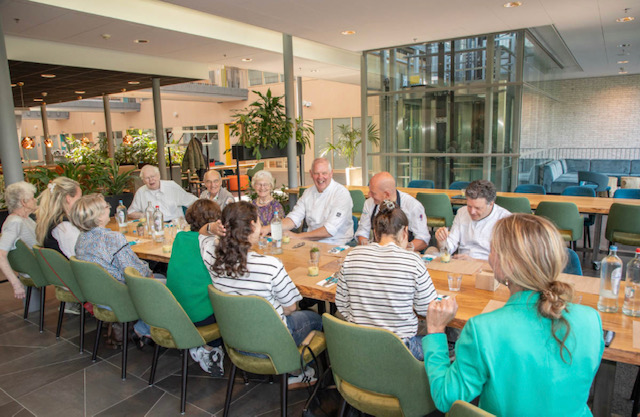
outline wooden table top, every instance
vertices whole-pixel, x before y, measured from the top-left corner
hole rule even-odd
[[[620,199],[597,197],[587,197],[552,195],[541,195],[520,193],[504,192],[498,192],[497,195],[507,197],[524,197],[529,200],[532,209],[536,209],[540,202],[546,201],[553,202],[571,202],[575,203],[581,213],[596,214],[608,214],[611,206],[614,203],[640,205],[640,199]],[[454,204],[460,204],[464,205],[466,200],[462,195],[460,190],[436,189],[408,188],[399,188],[397,189],[415,197],[418,193],[439,194],[446,194]],[[348,190],[361,190],[367,197],[369,190],[367,186],[348,186]],[[288,189],[288,193],[297,195],[299,188]]]
[[[489,269],[485,262],[454,260],[446,265],[435,259],[426,265],[436,289],[440,295],[455,295],[459,306],[456,316],[450,326],[461,328],[472,317],[502,306],[508,299],[510,294],[507,288],[501,285],[494,292],[475,288],[475,273]],[[336,285],[324,286],[319,284],[338,270],[350,249],[334,254],[328,252],[336,245],[307,241],[291,238],[290,242],[283,244],[283,253],[275,256],[282,260],[289,275],[304,297],[325,301],[334,302]],[[640,347],[633,348],[633,332],[634,322],[638,328],[636,333],[640,333],[640,319],[627,316],[621,313],[624,296],[624,282],[622,282],[619,294],[620,311],[616,313],[600,313],[604,329],[616,331],[616,335],[610,347],[605,349],[604,358],[614,361],[640,365]],[[129,232],[139,223],[130,223],[125,233],[128,240],[138,242],[131,248],[142,259],[168,263],[172,252],[163,252],[162,243],[155,242],[147,236],[142,238]],[[563,274],[562,280],[572,283],[576,289],[574,300],[596,309],[598,298],[599,278],[586,277]],[[320,250],[319,275],[314,277],[308,276],[309,250],[316,245]],[[460,292],[448,292],[447,272],[460,272],[463,276]],[[108,226],[113,230],[120,230],[113,220]],[[263,254],[265,250],[256,250]],[[640,334],[636,334],[636,338],[640,338]]]

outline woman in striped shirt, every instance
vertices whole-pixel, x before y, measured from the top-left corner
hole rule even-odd
[[[373,229],[376,242],[369,245],[354,247],[346,257],[341,269],[337,274],[336,306],[347,321],[361,325],[385,328],[394,333],[403,340],[408,348],[417,359],[423,360],[423,353],[421,344],[422,336],[417,336],[418,320],[416,315],[425,316],[430,302],[436,299],[437,294],[423,261],[417,253],[406,250],[408,242],[408,219],[404,213],[393,201],[385,200],[380,205],[378,212],[373,221]]]

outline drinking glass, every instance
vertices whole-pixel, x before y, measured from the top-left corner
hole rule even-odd
[[[454,292],[460,291],[461,286],[462,274],[450,273],[446,276],[448,277],[448,281],[449,291],[456,291]]]

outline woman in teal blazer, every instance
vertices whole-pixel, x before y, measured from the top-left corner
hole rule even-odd
[[[592,308],[567,302],[572,298],[572,287],[557,280],[566,262],[566,252],[564,242],[553,224],[541,217],[522,214],[515,214],[499,221],[494,228],[489,261],[499,282],[507,286],[512,294],[505,306],[495,311],[471,318],[464,327],[456,344],[454,363],[450,363],[444,329],[455,316],[457,305],[454,298],[431,303],[427,315],[428,334],[423,340],[426,370],[429,378],[432,398],[440,411],[447,412],[456,399],[470,401],[480,395],[479,407],[498,416],[587,416],[592,414],[587,406],[588,392],[600,363],[604,347],[600,314]]]

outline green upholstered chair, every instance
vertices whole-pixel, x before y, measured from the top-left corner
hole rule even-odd
[[[95,263],[79,260],[73,256],[70,261],[71,267],[87,301],[93,305],[93,312],[97,322],[96,337],[91,360],[96,360],[99,345],[104,322],[117,323],[123,323],[123,339],[121,373],[122,380],[126,380],[127,354],[128,348],[129,322],[138,320],[139,316],[131,300],[127,286],[117,280],[101,266]]]
[[[606,239],[613,243],[617,243],[631,246],[640,247],[640,206],[615,203],[610,206],[605,233]]]
[[[249,168],[247,171],[247,174],[250,180],[252,179],[255,174],[259,171],[264,169],[264,162],[258,162],[253,168]]]
[[[308,350],[296,345],[289,331],[272,305],[266,300],[257,296],[241,296],[224,294],[209,284],[209,294],[220,330],[232,367],[229,377],[223,416],[228,416],[232,395],[234,381],[237,368],[252,373],[266,375],[280,375],[281,389],[281,415],[286,415],[287,406],[288,374],[301,369],[301,353],[304,352],[303,360],[305,365],[314,359]],[[326,349],[324,334],[317,331],[309,346],[317,356]],[[239,352],[248,352],[266,355],[266,358],[244,355]]]
[[[153,385],[157,366],[160,346],[167,348],[180,349],[182,354],[181,413],[184,414],[186,405],[186,393],[187,385],[189,349],[201,346],[220,337],[220,332],[217,323],[199,327],[195,327],[182,307],[167,287],[156,279],[141,276],[136,269],[129,267],[125,269],[125,278],[132,299],[141,319],[149,325],[151,336],[156,344],[154,352],[150,376],[149,385]]]
[[[531,214],[532,212],[529,200],[525,197],[509,197],[497,196],[495,202],[495,203],[513,213],[522,213]]]
[[[346,322],[328,314],[323,314],[323,326],[326,336],[327,347],[337,388],[348,404],[365,413],[377,416],[391,416],[414,417],[427,415],[436,409],[430,395],[429,384],[423,361],[417,361],[399,337],[385,329],[363,326]]]
[[[441,193],[437,194],[425,193],[418,193],[416,199],[423,205],[427,219],[427,224],[429,228],[450,227],[452,224],[454,216],[451,202],[447,194]]]
[[[545,201],[540,203],[536,209],[535,215],[543,216],[552,221],[558,229],[564,240],[570,242],[575,250],[576,241],[583,237],[583,231],[584,221],[578,210],[577,206],[573,203],[569,202],[549,202]]]
[[[34,244],[33,248],[37,262],[47,282],[55,287],[55,294],[60,303],[58,321],[56,331],[56,338],[60,337],[62,323],[64,315],[65,305],[67,302],[84,304],[86,300],[72,270],[68,259],[61,253],[53,249],[43,248]],[[80,340],[79,347],[80,353],[84,353],[84,342],[85,312],[82,307],[80,317]]]
[[[44,316],[44,311],[46,291],[46,287],[49,283],[44,276],[36,260],[33,252],[21,239],[16,242],[16,248],[10,251],[8,255],[8,260],[13,270],[19,274],[19,278],[22,284],[26,286],[26,297],[23,318],[27,320],[32,291],[34,287],[40,289],[40,312],[39,331],[43,334]]]
[[[450,409],[446,414],[446,417],[493,417],[494,415],[479,408],[474,405],[464,401],[458,400],[453,403]]]
[[[298,199],[299,198],[303,195],[304,191],[309,187],[299,187],[298,195]]]
[[[364,205],[366,198],[364,194],[361,190],[349,190],[353,202],[352,215],[356,217],[359,220],[363,210]]]

